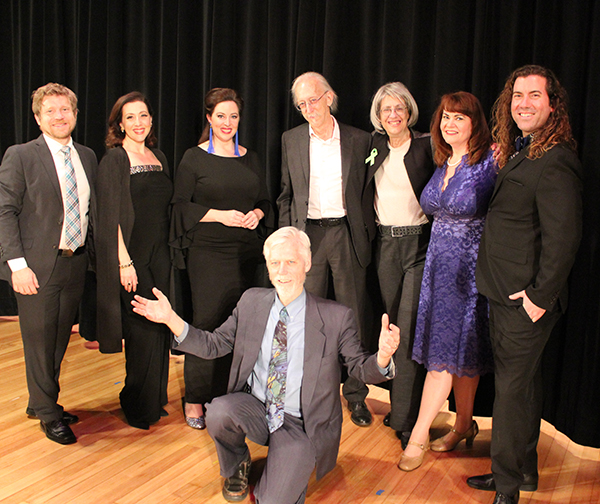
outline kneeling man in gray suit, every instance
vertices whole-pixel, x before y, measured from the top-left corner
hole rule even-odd
[[[383,315],[378,354],[370,355],[361,347],[353,311],[338,303],[314,296],[304,290],[305,277],[311,266],[310,240],[304,232],[292,227],[284,227],[272,234],[264,243],[264,252],[271,281],[276,289],[251,289],[245,292],[228,320],[212,333],[191,327],[175,314],[166,298],[158,289],[153,289],[158,301],[152,301],[136,296],[133,302],[135,311],[153,321],[167,324],[175,335],[178,350],[211,359],[233,352],[227,395],[214,399],[207,407],[207,428],[215,443],[224,482],[223,495],[230,502],[242,501],[248,493],[248,477],[251,459],[245,439],[270,447],[264,470],[254,492],[259,504],[304,503],[310,474],[315,467],[318,479],[335,467],[341,435],[342,415],[340,392],[342,366],[346,365],[350,374],[366,383],[376,383],[392,378],[395,372],[391,358],[399,343],[399,328],[390,324],[387,315]]]

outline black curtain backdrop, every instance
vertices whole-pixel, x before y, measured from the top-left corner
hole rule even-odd
[[[289,88],[294,77],[311,69],[324,74],[340,97],[339,120],[370,131],[369,108],[372,95],[383,83],[399,79],[409,87],[421,109],[417,129],[426,132],[438,98],[445,92],[467,90],[479,97],[488,112],[508,75],[516,67],[533,62],[553,69],[569,93],[572,122],[585,172],[585,208],[584,237],[571,280],[572,293],[569,311],[550,343],[545,357],[547,394],[544,417],[578,443],[600,447],[600,405],[599,280],[600,182],[594,154],[600,131],[600,103],[596,94],[600,86],[600,4],[592,0],[370,0],[174,0],[136,1],[128,0],[64,1],[0,0],[0,91],[3,119],[0,123],[0,154],[13,144],[29,141],[40,134],[31,112],[30,92],[51,80],[72,88],[79,97],[79,116],[74,138],[102,155],[108,114],[117,97],[135,89],[144,92],[153,104],[160,147],[175,168],[186,149],[195,145],[204,124],[203,95],[214,86],[233,87],[243,94],[246,104],[240,127],[240,142],[257,151],[265,165],[272,199],[278,196],[280,171],[280,137],[282,132],[304,121],[291,104]]]

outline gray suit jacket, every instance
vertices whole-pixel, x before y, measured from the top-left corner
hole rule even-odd
[[[338,122],[340,130],[340,137],[342,164],[342,179],[344,200],[351,237],[356,255],[361,266],[366,267],[371,261],[371,246],[362,205],[362,198],[366,175],[365,160],[368,156],[371,138],[369,133]],[[282,137],[282,166],[281,193],[277,200],[279,215],[279,226],[293,226],[305,231],[308,208],[310,170],[309,149],[310,142],[308,122],[284,133]]]
[[[359,379],[364,383],[378,383],[385,380],[376,362],[376,355],[369,354],[362,347],[357,334],[357,327],[351,310],[337,302],[321,299],[306,292],[305,352],[301,396],[301,407],[306,433],[313,444],[317,454],[316,466],[318,479],[335,467],[341,435],[342,415],[340,396],[340,383],[343,364],[347,365],[349,374]],[[233,356],[227,392],[241,392],[256,363],[271,307],[275,299],[275,290],[255,288],[245,291],[229,319],[212,333],[189,327],[189,334],[176,349],[205,358],[211,359],[233,352]]]
[[[29,266],[37,276],[40,287],[44,286],[50,277],[57,259],[64,216],[63,202],[58,178],[52,155],[42,135],[36,139],[24,144],[8,147],[0,166],[0,275],[7,280],[11,281],[11,271],[5,261],[24,256]],[[79,155],[93,195],[94,180],[97,166],[97,161],[94,151],[75,142],[74,146]]]

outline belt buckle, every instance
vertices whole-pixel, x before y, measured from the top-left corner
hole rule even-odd
[[[403,232],[402,232],[404,228],[401,226],[392,226],[391,229],[391,236],[394,237],[403,237]]]

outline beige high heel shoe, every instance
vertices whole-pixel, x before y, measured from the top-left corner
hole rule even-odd
[[[444,436],[433,441],[430,447],[432,451],[439,452],[445,452],[454,450],[454,449],[461,440],[465,439],[468,447],[472,447],[475,438],[479,432],[478,424],[474,419],[471,426],[467,431],[460,433],[453,428]]]
[[[415,446],[421,449],[420,455],[413,457],[407,457],[404,451],[400,460],[398,464],[399,469],[408,472],[412,471],[416,469],[421,466],[423,461],[426,450],[429,448],[429,436],[424,444],[417,443],[413,441],[408,442],[407,446]]]

